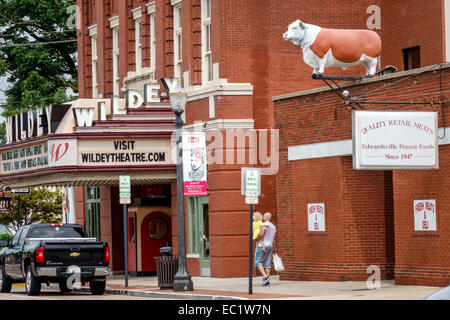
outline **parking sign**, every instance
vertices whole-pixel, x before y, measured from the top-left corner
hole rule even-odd
[[[120,204],[130,204],[131,202],[131,180],[129,175],[121,175],[119,178],[119,192]]]

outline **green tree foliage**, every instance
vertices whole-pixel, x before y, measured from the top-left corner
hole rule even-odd
[[[3,240],[8,240],[6,241],[10,242],[13,236],[11,234],[7,233],[2,233],[4,234],[0,234],[0,241]],[[0,247],[0,251],[2,249],[1,245]]]
[[[74,11],[75,0],[0,0],[0,76],[6,76],[10,86],[6,92],[7,100],[2,115],[7,116],[32,108],[65,102],[74,99],[67,94],[69,88],[77,94],[77,42],[54,43],[43,45],[26,45],[31,43],[54,42],[72,40],[76,40],[76,27],[74,23]]]
[[[6,225],[11,229],[16,231],[22,226],[35,223],[56,223],[62,221],[62,194],[59,188],[52,190],[44,187],[31,190],[30,194],[20,194],[20,211],[19,208],[19,195],[13,195],[12,204],[11,203],[12,211],[10,214],[0,214],[0,224]]]

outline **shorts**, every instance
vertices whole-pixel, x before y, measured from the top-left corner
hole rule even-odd
[[[273,248],[272,246],[266,246],[265,249],[265,253],[262,249],[262,247],[257,248],[258,255],[257,258],[255,253],[256,266],[262,266],[266,269],[270,269],[271,267],[271,262],[272,258]],[[258,253],[258,249],[259,248],[259,251]]]

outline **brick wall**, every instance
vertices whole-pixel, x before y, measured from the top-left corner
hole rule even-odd
[[[444,21],[444,14],[443,1],[430,1],[414,0],[408,1],[406,6],[405,2],[385,0],[381,2],[381,12],[382,16],[381,27],[381,34],[383,43],[382,66],[393,65],[404,71],[402,49],[410,48],[416,46],[420,46],[420,51],[421,67],[440,63],[445,60]]]
[[[280,131],[280,169],[277,178],[277,208],[278,214],[280,254],[284,259],[287,270],[281,275],[282,279],[325,280],[364,280],[368,278],[367,267],[374,264],[380,267],[382,278],[389,279],[395,277],[396,283],[445,286],[449,283],[450,260],[448,255],[450,251],[448,215],[449,200],[447,193],[450,181],[448,174],[450,148],[446,144],[439,147],[440,170],[356,171],[352,169],[352,157],[340,157],[287,161],[287,146],[351,139],[351,114],[342,104],[333,92],[327,90],[320,92],[275,101],[275,114],[276,126]],[[360,85],[354,85],[347,88],[354,97],[380,89],[368,97],[372,100],[409,101],[440,101],[440,88],[442,79],[442,100],[447,103],[450,98],[450,69],[446,66],[440,75],[440,69],[423,73],[419,75],[370,80]],[[414,232],[413,200],[436,199],[438,232],[426,233]],[[324,202],[326,214],[326,233],[307,233],[307,203]],[[448,118],[448,108],[440,108],[438,104],[409,106],[390,105],[382,106],[367,106],[365,110],[430,110],[439,112],[439,123],[441,127],[449,124],[444,122],[443,113]]]
[[[323,86],[320,81],[311,80],[312,68],[304,64],[300,48],[281,39],[288,25],[297,19],[328,28],[365,28],[369,15],[366,11],[370,5],[380,5],[382,15],[382,29],[378,31],[383,40],[382,65],[391,64],[398,66],[402,58],[400,46],[417,37],[416,33],[407,31],[411,21],[415,22],[414,30],[421,32],[420,43],[424,48],[423,65],[439,63],[443,47],[438,29],[442,27],[442,12],[438,4],[418,0],[410,7],[420,8],[410,11],[409,3],[406,12],[391,1],[374,0],[350,1],[319,0],[314,2],[287,0],[275,1],[241,0],[237,1],[212,1],[212,61],[220,64],[220,78],[226,78],[231,83],[252,83],[254,96],[215,96],[216,119],[254,119],[255,128],[275,128],[275,121],[283,134],[280,152],[281,162],[286,161],[284,146],[351,138],[350,114],[332,93],[322,93],[275,104],[275,111],[272,96]],[[131,10],[141,5],[143,17],[143,67],[149,66],[149,23],[144,0],[120,1],[95,1],[94,8],[91,1],[77,0],[82,9],[82,27],[78,35],[79,57],[79,96],[83,98],[92,96],[91,46],[87,27],[97,23],[100,29],[99,57],[103,60],[99,66],[99,93],[108,98],[112,93],[111,31],[108,18],[119,15],[120,77],[121,85],[128,72],[135,70],[134,25]],[[240,194],[240,166],[217,165],[209,168],[210,205],[211,223],[215,231],[211,234],[211,267],[213,276],[243,276],[248,268],[245,254],[248,250],[247,206],[243,205],[243,198]],[[264,212],[270,210],[283,231],[280,243],[287,250],[294,250],[283,235],[293,238],[289,215],[293,207],[289,183],[290,165],[281,164],[278,176],[264,176],[260,201],[256,209]],[[200,85],[201,79],[199,0],[183,0],[183,71],[189,71],[191,85]],[[173,15],[170,0],[156,0],[156,79],[173,76]],[[367,177],[363,174],[353,175],[349,160],[341,159],[337,168],[341,173],[341,183],[334,181],[341,191],[341,211],[348,207],[357,207],[362,204],[349,195],[343,196],[345,192],[355,192]],[[395,86],[370,97],[381,99],[388,94],[390,99],[400,99],[404,92],[418,99],[428,99],[431,95],[413,93],[425,78],[417,79],[413,78],[402,83],[402,93]],[[209,102],[207,98],[187,103],[187,125],[199,120],[209,121]],[[358,219],[354,216],[337,214],[339,208],[330,206],[330,214],[353,226],[358,226],[373,218],[368,211]],[[390,206],[389,191],[385,175],[376,174],[367,178],[380,188],[376,196],[386,196],[384,206]],[[336,265],[336,276],[364,273],[363,265],[373,257],[368,254],[366,260],[355,261],[352,273],[345,271],[346,265]],[[377,259],[377,263],[384,266],[386,277],[392,273],[392,247],[385,245],[383,251],[386,257]],[[344,71],[331,68],[325,73],[334,74],[359,75],[365,71],[361,66]],[[427,12],[432,16],[441,12],[441,18],[432,23],[418,16],[417,12]],[[173,242],[177,246],[176,209],[172,216]],[[370,251],[367,243],[358,243],[351,247],[365,254]],[[380,238],[373,241],[382,241],[383,234],[391,234],[386,222],[379,226]],[[232,242],[240,250],[228,251],[226,241]],[[295,199],[295,206],[304,206],[306,200]],[[374,91],[380,83],[364,86]],[[361,87],[354,87],[352,93],[361,94]],[[428,44],[426,35],[433,33],[432,41]],[[326,236],[318,239],[334,238],[329,231]],[[218,228],[223,222],[229,229]],[[295,268],[285,274],[295,275]],[[436,79],[437,73],[425,76]],[[327,170],[322,163],[317,169]],[[276,189],[284,192],[280,195],[276,194]],[[196,269],[194,261],[188,264]],[[399,10],[403,16],[397,20]],[[176,199],[171,207],[176,208]],[[239,224],[238,230],[233,226]]]
[[[396,264],[395,268],[396,278],[396,283],[401,284],[445,286],[450,284],[450,240],[449,236],[450,226],[450,198],[448,192],[450,185],[448,173],[450,169],[450,146],[446,145],[439,148],[439,170],[417,171],[394,171],[395,215],[395,236],[396,248],[395,252]],[[414,231],[414,200],[424,200],[427,199],[436,199],[436,208],[437,232],[424,232]]]

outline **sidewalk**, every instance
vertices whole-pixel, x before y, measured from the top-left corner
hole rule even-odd
[[[290,300],[294,299],[299,300],[421,300],[430,294],[440,289],[439,287],[394,285],[394,281],[381,281],[381,289],[373,290],[367,289],[365,281],[357,282],[328,282],[306,281],[280,281],[278,276],[271,277],[271,287],[261,287],[261,277],[253,278],[253,295],[248,295],[248,278],[221,278],[193,277],[194,291],[180,292],[175,292],[171,289],[161,290],[158,286],[157,277],[129,277],[128,289],[124,287],[124,276],[110,276],[107,280],[107,286],[106,293],[165,298],[169,299],[216,300],[228,299],[237,300],[255,299],[260,300]],[[89,288],[79,288],[84,291]]]

